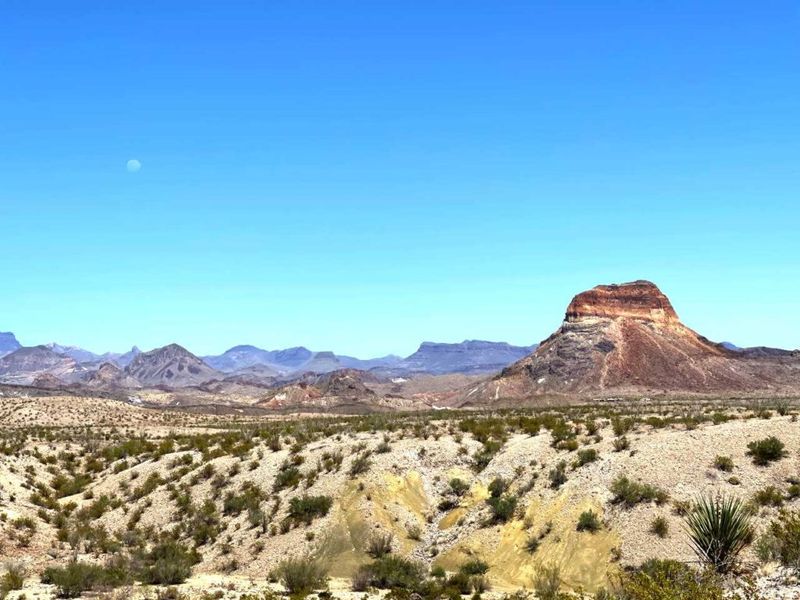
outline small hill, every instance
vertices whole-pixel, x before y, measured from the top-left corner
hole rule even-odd
[[[178,344],[170,345],[137,355],[124,370],[125,374],[133,378],[146,387],[155,387],[162,386],[175,388],[196,385],[215,379],[222,379],[222,374],[212,368],[196,356]]]
[[[531,354],[502,371],[499,375],[467,390],[458,397],[462,405],[493,403],[502,400],[512,401],[553,395],[586,396],[609,396],[632,393],[670,394],[675,393],[707,394],[763,392],[792,394],[800,391],[800,355],[787,351],[733,350],[721,344],[714,343],[682,324],[668,298],[650,281],[637,281],[618,285],[601,285],[575,296],[568,306],[562,325]]]
[[[342,369],[322,374],[306,373],[300,378],[266,393],[257,404],[261,408],[312,412],[321,411],[363,413],[379,411],[403,409],[426,409],[431,407],[420,400],[401,398],[387,398],[378,396],[366,383],[376,383],[380,379],[370,373],[352,369]]]

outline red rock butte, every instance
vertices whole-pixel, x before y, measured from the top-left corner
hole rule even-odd
[[[632,318],[664,323],[672,323],[680,321],[669,300],[656,285],[648,281],[639,280],[632,282],[615,285],[600,285],[574,296],[567,309],[565,320],[571,322],[593,317],[608,318]]]

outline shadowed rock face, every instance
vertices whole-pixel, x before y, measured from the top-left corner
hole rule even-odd
[[[800,389],[800,355],[785,351],[765,352],[735,351],[709,341],[681,323],[668,298],[652,282],[636,281],[631,283],[599,286],[575,296],[569,305],[562,326],[538,347],[535,352],[503,370],[501,374],[463,392],[454,403],[461,405],[480,405],[504,400],[513,401],[553,395],[586,396],[607,396],[642,393],[668,394],[673,393],[741,393],[756,392],[797,393]]]

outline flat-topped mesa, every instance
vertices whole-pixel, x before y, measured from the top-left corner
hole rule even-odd
[[[652,321],[658,323],[677,323],[679,319],[668,298],[652,282],[642,280],[616,285],[600,285],[574,296],[567,309],[565,321],[574,322],[593,317],[610,318],[628,318]]]

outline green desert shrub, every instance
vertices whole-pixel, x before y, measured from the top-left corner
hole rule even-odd
[[[763,560],[776,560],[789,567],[800,570],[800,511],[791,511],[782,510],[777,519],[772,522],[763,536],[759,539],[758,548],[759,557]]]
[[[281,469],[276,476],[273,486],[273,491],[278,492],[284,489],[296,487],[300,482],[302,478],[300,470],[293,466],[287,466]]]
[[[784,500],[784,496],[778,489],[773,486],[768,486],[761,489],[756,492],[753,497],[753,502],[759,506],[768,506],[779,507],[783,505]]]
[[[43,583],[55,585],[58,596],[64,598],[77,598],[87,591],[116,587],[131,582],[130,573],[125,569],[107,569],[101,565],[76,561],[72,561],[64,567],[51,567],[46,569],[42,575],[41,579]]]
[[[663,504],[668,498],[668,494],[658,487],[633,481],[623,475],[614,480],[610,486],[610,490],[614,495],[612,501],[614,503],[620,503],[630,507],[643,502],[650,502],[654,501],[658,504]]]
[[[490,497],[486,501],[490,508],[490,523],[508,522],[514,515],[518,501],[516,495],[507,494],[497,497]]]
[[[362,581],[367,581],[367,585],[383,589],[401,588],[410,590],[415,588],[424,578],[426,570],[423,565],[403,557],[392,555],[387,555],[382,558],[361,567],[357,574]]]
[[[634,419],[630,417],[615,417],[611,419],[612,429],[615,436],[619,437],[629,432],[633,427],[635,423]]]
[[[667,537],[669,530],[669,524],[666,518],[662,516],[655,516],[651,522],[649,530],[651,533],[657,536],[662,539]]]
[[[302,597],[325,586],[327,582],[327,573],[324,567],[317,561],[309,557],[301,557],[299,558],[291,558],[279,564],[275,573],[279,581],[292,596]]]
[[[626,436],[622,436],[613,440],[613,447],[616,452],[621,452],[630,448],[630,442]]]
[[[162,585],[173,585],[182,583],[190,577],[193,566],[199,561],[200,557],[196,551],[177,540],[171,539],[164,539],[154,545],[146,555],[145,565],[141,573],[142,580],[147,583]]]
[[[596,461],[598,457],[598,452],[594,449],[582,449],[577,454],[576,466],[580,467],[592,462]]]
[[[567,481],[566,468],[566,462],[560,461],[554,468],[550,470],[549,475],[550,487],[553,489],[559,489]]]
[[[491,498],[498,498],[507,490],[508,486],[507,482],[499,477],[492,480],[488,486],[488,490]]]
[[[483,575],[487,573],[489,569],[489,565],[485,561],[478,559],[472,559],[462,564],[459,568],[459,572],[468,575]]]
[[[461,479],[457,478],[452,478],[449,483],[450,490],[455,496],[460,497],[464,496],[469,489],[469,485]]]
[[[725,573],[732,568],[738,555],[752,539],[751,514],[743,502],[737,498],[720,496],[712,497],[705,496],[699,499],[686,519],[692,547],[699,558],[720,573]]]
[[[295,497],[290,500],[289,513],[289,518],[296,524],[303,523],[307,525],[311,524],[315,518],[322,517],[328,514],[333,502],[332,497],[326,496],[304,496],[300,497]]]
[[[525,548],[528,553],[533,554],[537,551],[541,543],[541,539],[538,535],[534,535],[528,537],[524,545]]]
[[[537,600],[560,600],[559,592],[561,585],[561,578],[560,569],[556,566],[542,566],[539,570],[534,581],[534,588]]]
[[[5,565],[3,574],[0,577],[0,599],[4,598],[12,591],[22,589],[25,578],[25,572],[22,566],[16,563],[9,563]]]
[[[601,529],[601,523],[596,513],[592,509],[581,513],[575,530],[582,532],[583,531],[594,533]]]
[[[724,590],[718,577],[713,571],[698,573],[685,564],[671,560],[649,560],[638,569],[632,572],[622,574],[616,583],[618,594],[609,597],[621,600],[724,600],[725,596]]]
[[[784,444],[779,439],[774,436],[769,437],[749,443],[747,454],[752,457],[753,463],[760,466],[768,465],[771,462],[779,460],[787,455]]]
[[[367,545],[367,554],[376,559],[379,559],[386,555],[390,554],[392,551],[393,537],[391,534],[375,534],[369,541]]]
[[[369,454],[365,452],[357,456],[352,462],[350,467],[349,474],[353,477],[367,472],[371,466],[372,463]]]
[[[719,470],[726,472],[730,472],[733,471],[734,465],[733,460],[728,456],[724,456],[720,455],[715,458],[714,463],[714,467]]]

